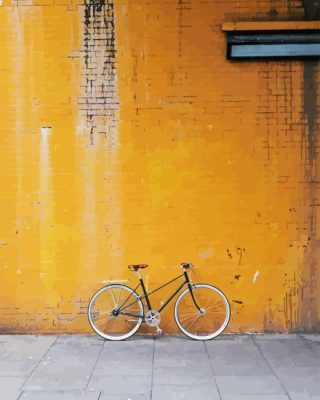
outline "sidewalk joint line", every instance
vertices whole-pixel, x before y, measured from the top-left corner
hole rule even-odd
[[[217,383],[216,377],[215,375],[213,366],[211,362],[207,347],[205,341],[203,341],[204,346],[209,363],[210,369],[213,376],[213,378],[220,400],[222,400],[221,394]]]
[[[104,340],[100,350],[97,356],[96,362],[95,362],[93,366],[92,371],[85,387],[85,391],[89,390],[88,389],[89,384],[93,376],[94,371],[99,360],[102,352],[105,346],[105,344],[106,340]],[[100,399],[101,393],[100,394],[98,398],[99,399]]]
[[[30,379],[32,375],[35,371],[40,365],[41,363],[56,343],[60,337],[62,335],[57,335],[56,339],[53,342],[49,347],[47,351],[44,354],[39,360],[37,364],[35,366],[31,371],[24,382],[21,387],[24,387],[29,379]],[[22,395],[24,391],[24,389],[21,394]],[[20,399],[21,396],[20,395],[18,399]]]
[[[254,335],[250,335],[251,339],[261,355],[269,368],[272,372],[273,374],[276,378],[283,390],[286,395],[287,395],[288,399],[292,400],[291,396],[289,394],[282,383],[278,376],[275,372],[265,356],[255,339]]]
[[[151,382],[150,396],[150,400],[152,400],[153,390],[153,383],[154,371],[154,367],[155,351],[155,336],[153,339],[153,348],[152,365]]]

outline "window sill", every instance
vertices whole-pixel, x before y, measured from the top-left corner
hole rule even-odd
[[[239,22],[227,22],[223,23],[222,27],[222,31],[226,32],[239,31],[263,31],[300,30],[320,30],[320,21],[241,21]]]

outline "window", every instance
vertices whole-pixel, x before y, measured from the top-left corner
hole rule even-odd
[[[246,23],[233,24],[233,28],[229,25],[223,30],[227,31],[227,59],[243,60],[262,59],[291,59],[320,58],[320,30],[316,29],[300,29],[295,26],[295,29],[280,29],[287,27],[293,27],[292,23],[263,23]],[[308,23],[306,22],[299,25],[305,27]],[[241,30],[246,27],[248,30]],[[262,28],[270,28],[268,29],[260,29]]]

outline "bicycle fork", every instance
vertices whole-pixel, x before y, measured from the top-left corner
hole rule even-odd
[[[192,282],[189,277],[186,271],[184,271],[185,278],[189,289],[190,294],[195,305],[201,314],[202,310],[198,305],[196,301],[195,297],[193,293],[193,286]]]

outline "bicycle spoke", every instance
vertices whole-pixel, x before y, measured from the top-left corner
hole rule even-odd
[[[191,329],[190,328],[194,323],[200,316],[201,315],[199,315],[195,317],[193,321],[190,322],[192,323],[188,325],[187,329]]]
[[[210,314],[214,314],[217,315],[221,314],[225,314],[225,310],[220,310],[222,311],[209,311],[205,313],[208,314],[206,313]]]
[[[208,310],[211,309],[215,307],[221,307],[222,305],[222,304],[216,301],[216,302],[212,304],[207,308],[204,309]]]
[[[224,309],[225,308],[221,305],[213,307],[212,307],[205,309],[206,312],[218,310]]]
[[[198,310],[194,310],[192,311],[183,313],[182,315],[190,315],[198,312],[196,311]]]
[[[138,299],[136,303],[128,307],[126,311],[132,315],[124,315],[120,313],[113,313],[113,311],[118,309],[128,296],[132,296],[136,297],[135,293],[129,288],[123,285],[117,284],[111,284],[101,289],[94,295],[89,304],[89,321],[94,330],[105,339],[118,340],[124,339],[132,335],[138,329],[142,322],[144,311],[142,302]]]
[[[187,318],[187,319],[193,316],[194,315],[198,315],[198,312],[193,312],[189,313],[185,313],[181,315],[181,318]]]
[[[109,313],[113,310],[108,311],[110,312],[104,312],[97,316],[97,319],[103,317],[103,316],[107,317],[108,316],[113,316]]]
[[[112,316],[109,318],[105,317],[104,319],[100,319],[99,321],[94,321],[99,324],[105,323],[109,321],[110,321],[110,320],[115,318],[116,317]]]
[[[105,309],[107,304],[108,306],[108,310],[110,307],[111,311],[115,308],[110,303],[110,302],[108,298],[107,298],[103,300],[101,299],[100,298],[98,302],[97,299],[94,303],[94,306],[98,307],[96,308],[101,308]]]
[[[210,339],[220,334],[225,328],[229,320],[230,312],[229,303],[221,291],[209,285],[203,284],[193,286],[193,297],[188,294],[190,292],[186,290],[178,298],[175,310],[176,320],[178,325],[182,332],[194,339],[205,340]]]
[[[203,308],[206,309],[209,303],[210,299],[211,298],[208,298],[206,304]]]
[[[194,318],[200,315],[198,314],[197,313],[194,317],[194,313],[190,316],[186,317],[183,319],[180,320],[184,322],[185,322],[189,320],[191,319],[189,318]]]
[[[118,307],[120,295],[121,295],[122,287],[121,285],[120,289],[117,300],[116,307]]]

